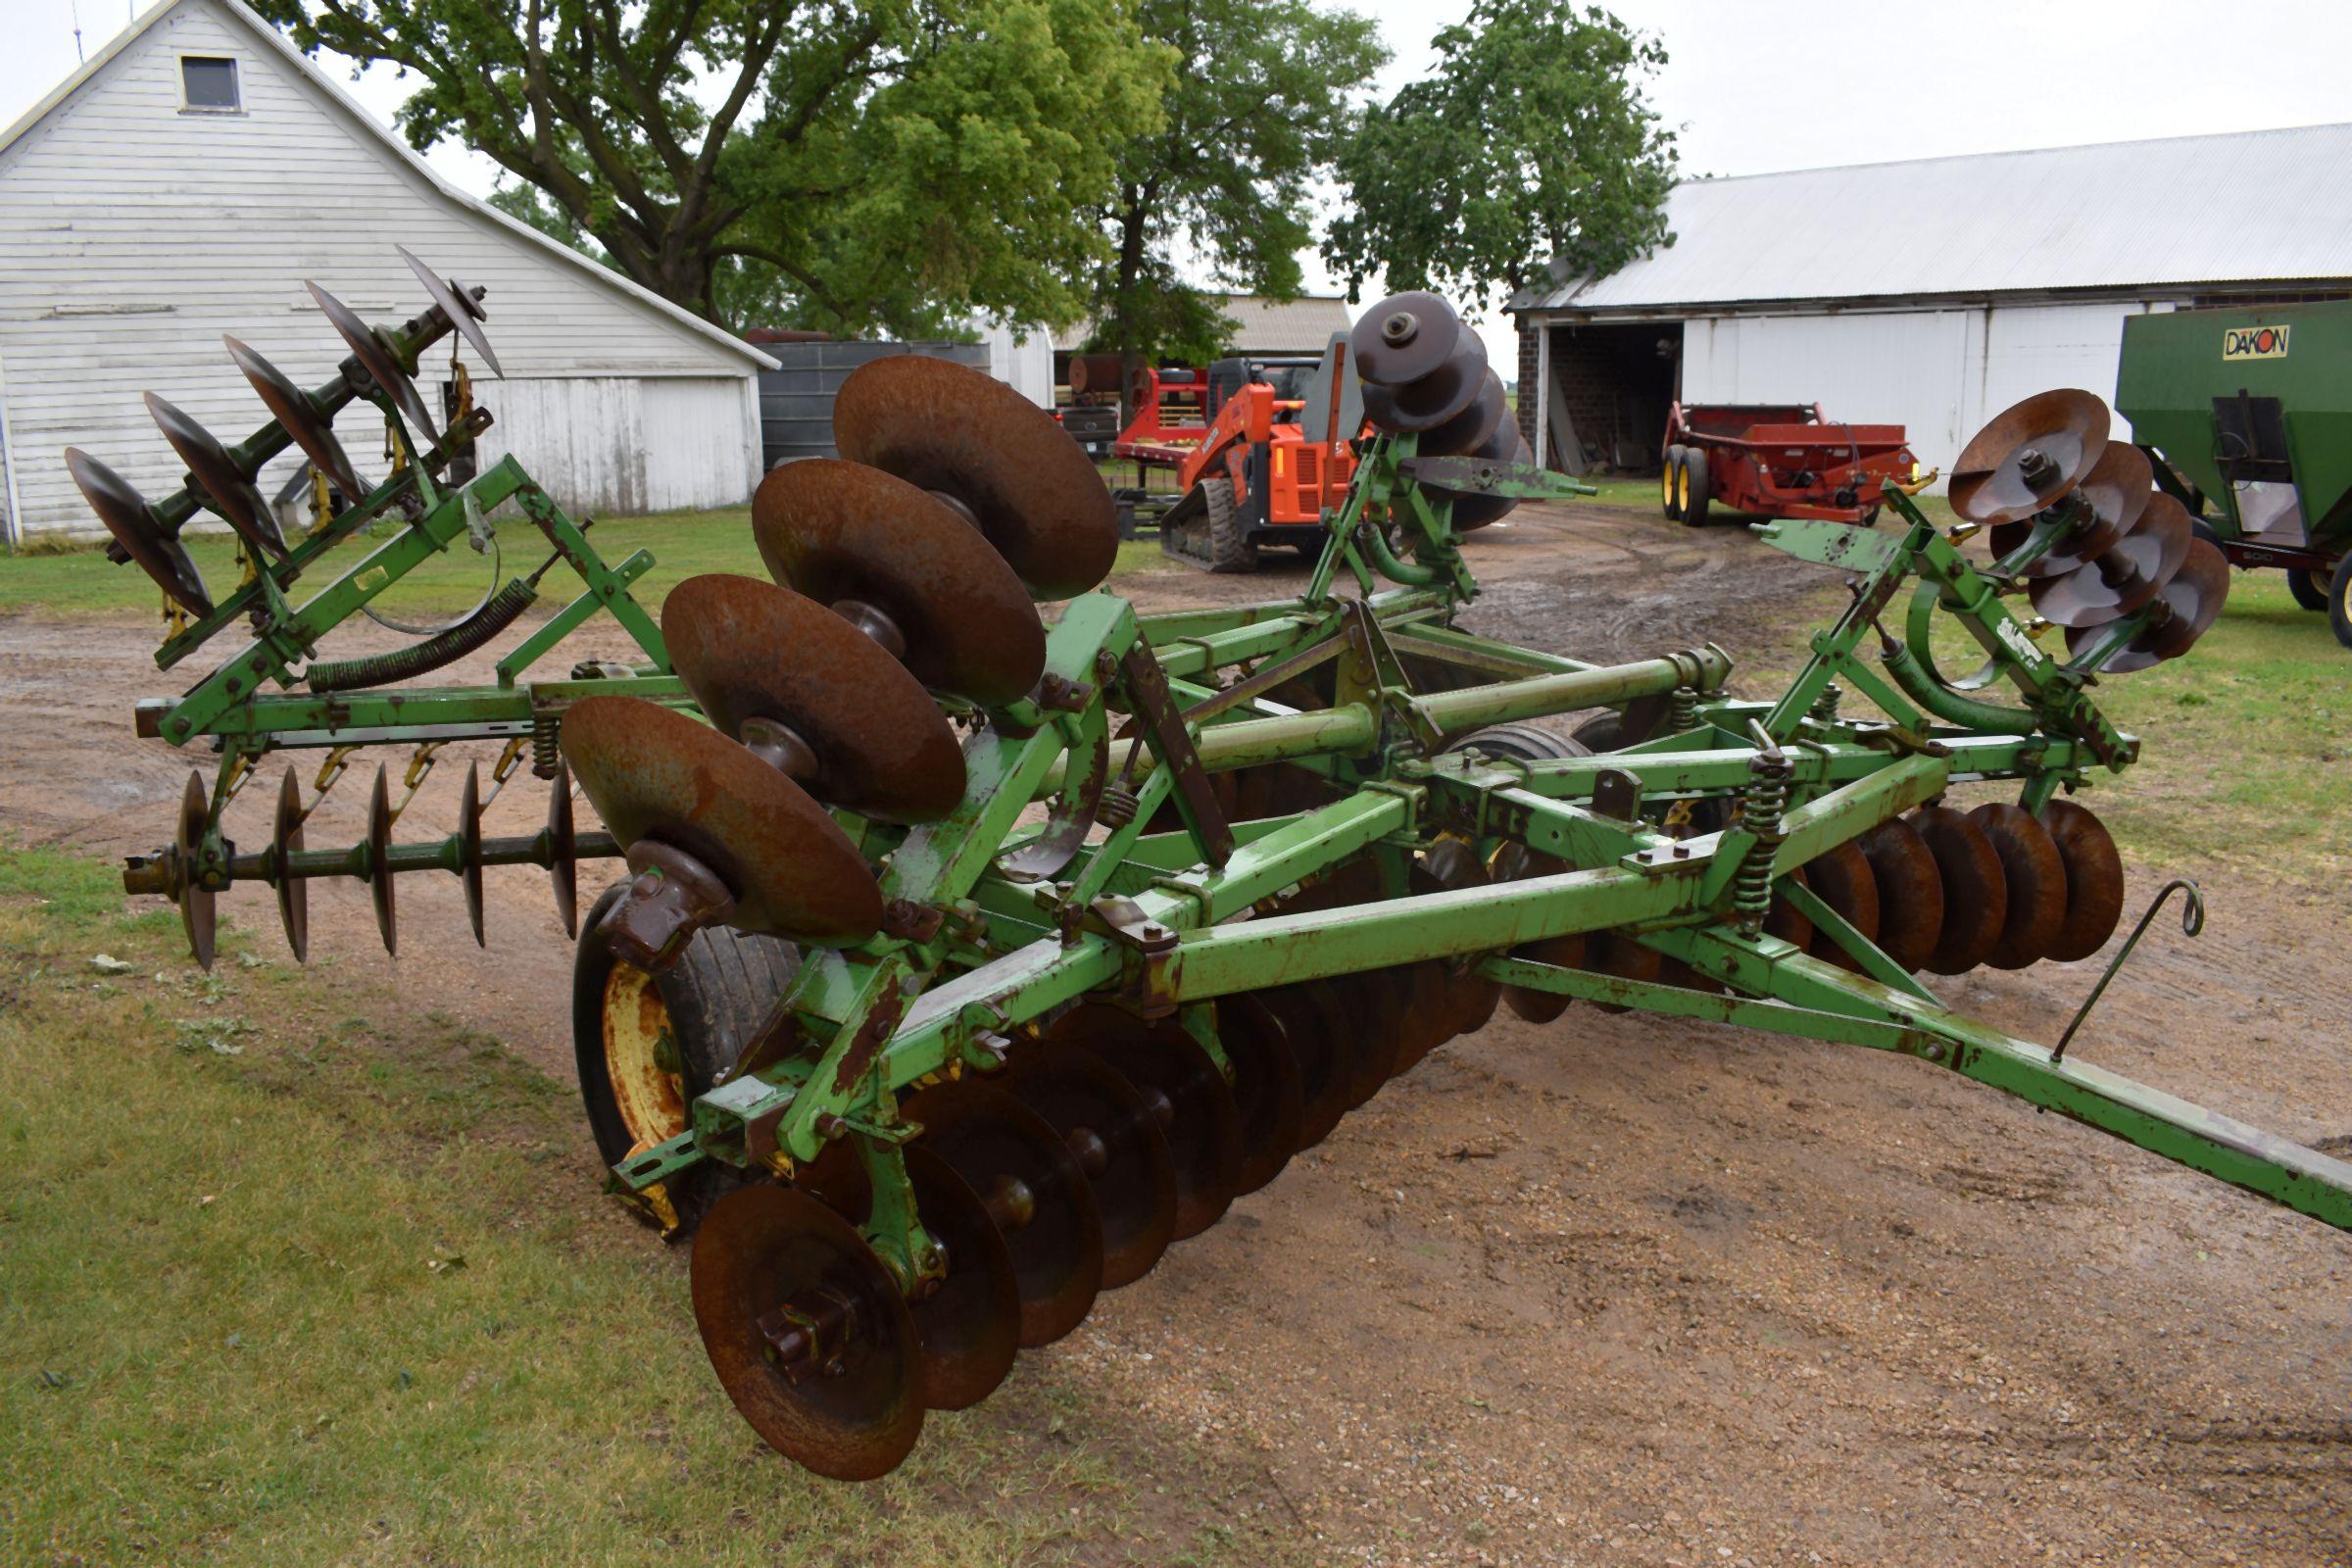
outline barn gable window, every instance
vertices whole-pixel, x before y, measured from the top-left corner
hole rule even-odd
[[[188,55],[181,57],[184,111],[239,113],[241,105],[236,59],[229,57]]]

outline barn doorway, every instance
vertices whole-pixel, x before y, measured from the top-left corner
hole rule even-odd
[[[1547,465],[1573,472],[1656,473],[1669,406],[1679,395],[1684,324],[1679,320],[1563,324],[1548,327]]]

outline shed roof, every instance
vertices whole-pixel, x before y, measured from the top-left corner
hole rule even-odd
[[[1667,217],[1677,242],[1597,280],[1581,278],[1522,291],[1510,311],[1615,311],[1695,306],[2061,292],[2160,286],[2352,278],[2352,123],[1852,166],[1682,182],[1669,197]]]
[[[666,318],[666,323],[720,345],[755,368],[772,368],[774,359],[725,329],[646,289],[574,249],[454,187],[395,134],[363,108],[308,57],[241,0],[166,0],[134,21],[0,135],[0,166],[11,150],[68,103],[85,85],[169,16],[188,6],[205,5],[238,24],[293,66],[300,80],[367,140],[408,166],[442,197],[505,230],[518,242],[562,260],[640,309]]]
[[[1238,324],[1227,347],[1249,353],[1285,353],[1321,354],[1334,333],[1347,333],[1351,324],[1346,302],[1340,296],[1307,296],[1281,301],[1250,295],[1221,295],[1220,310]],[[1054,334],[1054,347],[1058,352],[1074,351],[1094,332],[1092,320]]]

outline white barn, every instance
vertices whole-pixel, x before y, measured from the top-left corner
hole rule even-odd
[[[451,187],[240,0],[166,0],[0,136],[0,424],[12,532],[98,531],[59,457],[68,444],[88,448],[153,498],[177,487],[182,470],[146,415],[140,394],[152,388],[231,443],[268,417],[220,341],[236,334],[305,386],[326,379],[346,352],[302,286],[312,278],[372,321],[403,321],[426,303],[393,246],[404,245],[440,271],[488,288],[486,331],[507,374],[502,383],[474,365],[476,398],[496,418],[481,447],[484,464],[510,452],[568,510],[626,514],[741,504],[758,481],[760,446],[756,371],[774,363],[760,350]],[[380,474],[379,443],[348,412],[338,427],[365,474]],[[300,458],[290,453],[263,473],[265,495],[294,473]],[[438,377],[418,378],[432,404]]]
[[[1832,420],[1903,422],[1921,462],[1946,470],[1971,432],[2017,399],[2053,386],[2080,386],[2112,400],[2124,318],[2132,314],[2208,305],[2345,297],[2352,283],[2352,123],[1685,181],[1671,193],[1667,217],[1677,242],[1603,278],[1576,278],[1522,292],[1509,306],[1519,324],[1522,427],[1539,454],[1555,467],[1596,463],[1655,470],[1667,402],[1819,403]]]

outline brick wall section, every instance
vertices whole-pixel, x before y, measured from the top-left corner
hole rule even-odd
[[[1567,329],[1553,328],[1549,364],[1554,399],[1563,403],[1591,462],[1608,464],[1619,425],[1620,373],[1609,350],[1599,342]],[[1537,413],[1537,330],[1523,324],[1520,330],[1520,392],[1517,413],[1523,434],[1534,449]],[[1548,453],[1550,466],[1559,467],[1557,451]]]
[[[1516,416],[1521,431],[1532,453],[1537,447],[1537,425],[1540,326],[1532,324],[1527,317],[1521,316],[1518,324],[1518,359]]]

